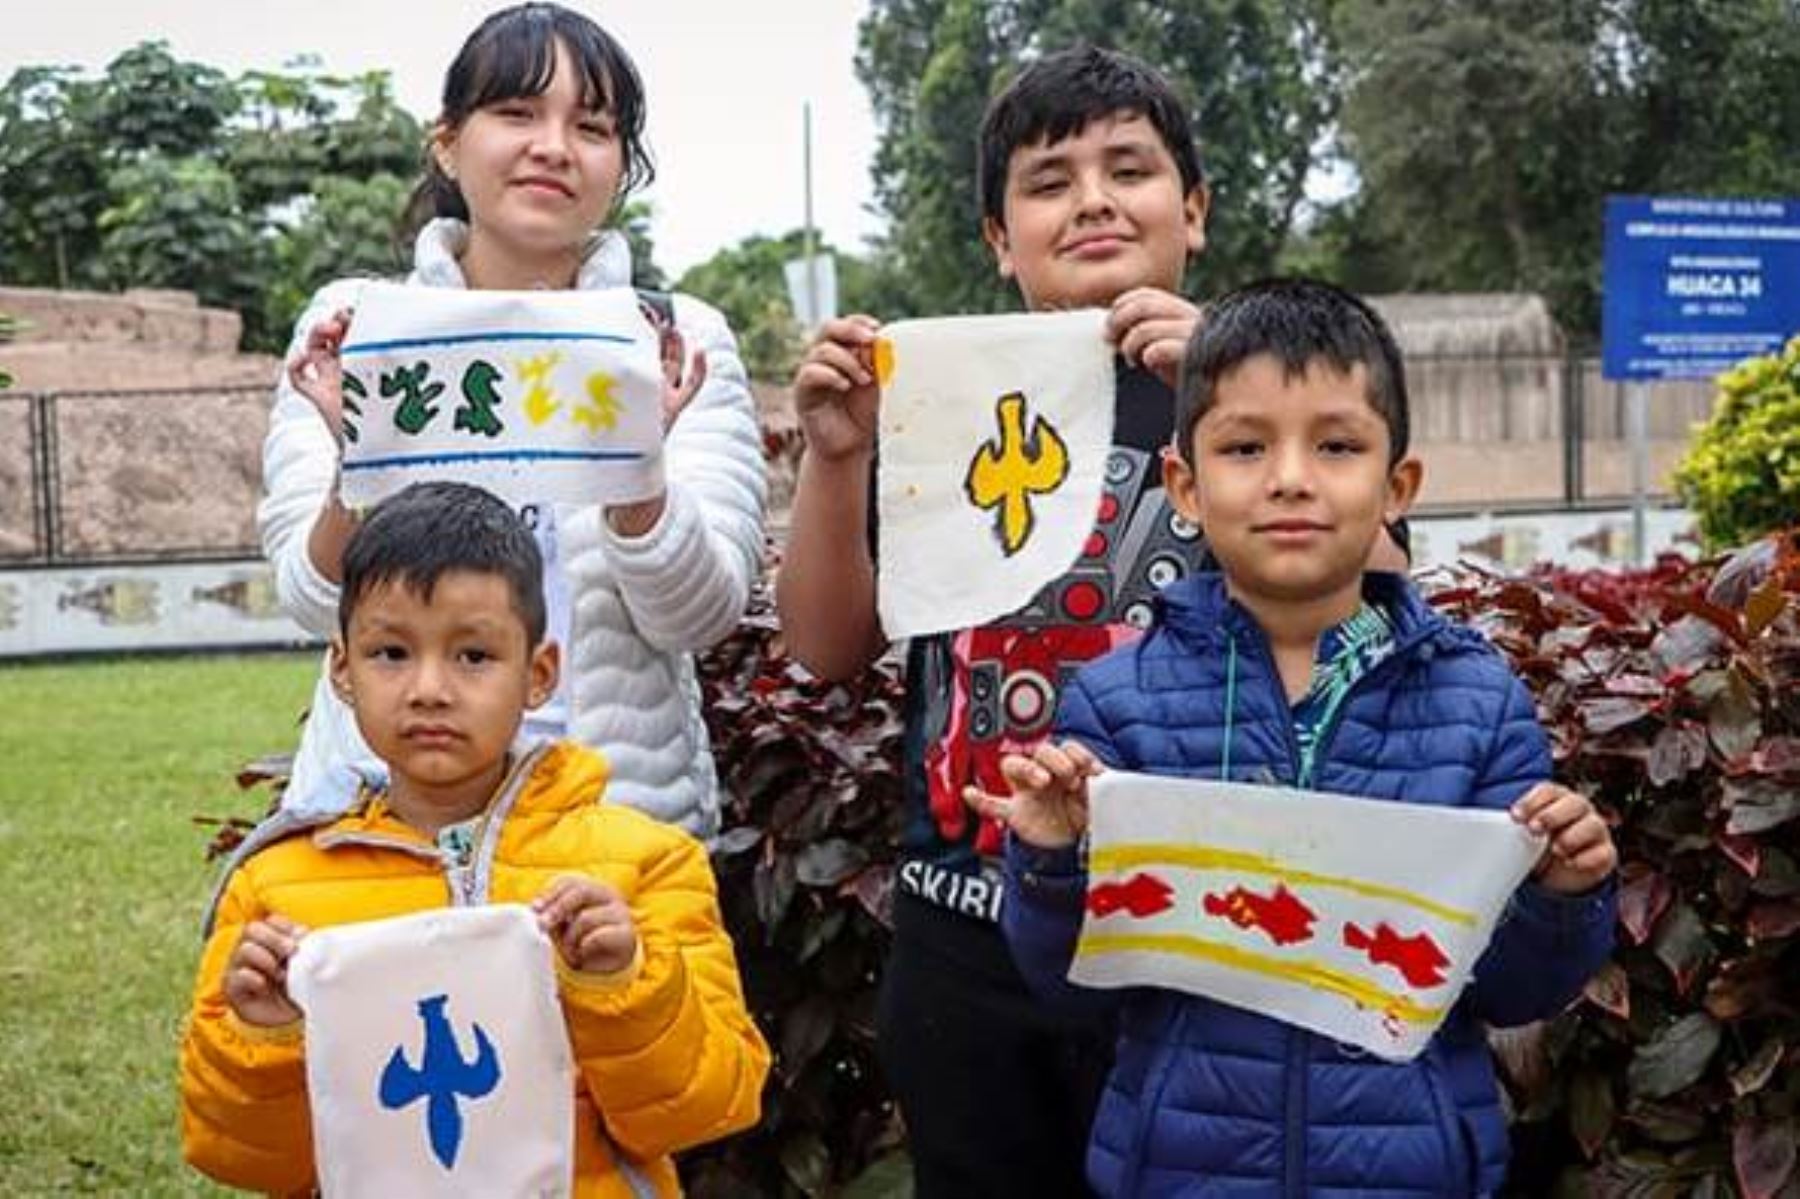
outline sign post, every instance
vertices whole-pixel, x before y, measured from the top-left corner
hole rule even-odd
[[[1663,379],[1710,378],[1747,357],[1778,351],[1800,327],[1800,199],[1756,199],[1615,196],[1607,198],[1605,216],[1603,324],[1603,377],[1625,385],[1631,451],[1635,556],[1643,564],[1648,462],[1647,383]]]

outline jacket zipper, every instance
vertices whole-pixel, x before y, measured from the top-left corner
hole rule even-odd
[[[476,850],[461,880],[463,891],[462,902],[467,905],[486,904],[491,888],[492,865],[501,829],[525,781],[529,778],[545,748],[541,743],[516,760],[501,785],[500,792],[483,818]]]
[[[1284,1150],[1283,1193],[1291,1199],[1301,1199],[1305,1196],[1306,1142],[1308,1091],[1308,1071],[1307,1050],[1312,1034],[1290,1026],[1288,1040],[1286,1068],[1287,1072],[1284,1112]]]

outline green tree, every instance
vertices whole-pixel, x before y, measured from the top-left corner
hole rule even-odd
[[[120,54],[96,79],[62,68],[22,67],[0,87],[0,277],[17,284],[59,287],[177,286],[244,312],[247,344],[270,349],[284,342],[295,290],[305,292],[335,274],[387,267],[404,179],[416,174],[425,139],[422,125],[397,104],[383,72],[334,77],[304,59],[279,72],[251,72],[233,81],[213,68],[177,60],[162,43],[146,43]],[[342,250],[335,264],[323,256]]]
[[[1189,284],[1211,290],[1271,270],[1286,241],[1319,142],[1334,113],[1331,64],[1320,0],[876,0],[861,27],[857,70],[870,94],[880,131],[873,169],[877,199],[891,221],[878,253],[885,285],[909,311],[986,311],[1016,306],[1015,294],[998,279],[978,233],[979,202],[975,192],[976,134],[988,98],[1027,60],[1082,40],[1136,54],[1165,72],[1187,96],[1215,200],[1207,250]]]
[[[266,246],[240,205],[235,180],[217,163],[201,157],[173,157],[154,151],[114,171],[108,179],[110,202],[97,218],[101,239],[93,262],[98,278],[115,287],[148,286],[194,290],[203,303],[252,312],[257,309],[265,282]]]
[[[97,89],[66,68],[29,67],[16,70],[0,90],[0,277],[21,285],[68,287],[78,280],[99,241],[93,222],[106,186],[103,147],[90,114]]]
[[[686,271],[676,283],[677,289],[701,298],[720,309],[736,334],[746,367],[753,378],[785,382],[791,375],[804,344],[805,332],[796,320],[787,290],[782,264],[804,256],[805,231],[795,229],[778,238],[754,234]],[[875,312],[887,319],[897,314],[881,304],[881,278],[860,260],[823,244],[817,251],[831,254],[836,262],[840,312]]]
[[[398,240],[396,223],[410,190],[411,182],[391,174],[378,174],[365,180],[336,176],[319,176],[299,216],[275,236],[256,336],[257,342],[279,347],[315,290],[335,277],[362,274],[389,278],[406,273],[410,256]]]
[[[145,42],[120,54],[108,66],[95,96],[92,120],[99,130],[103,130],[115,155],[137,151],[160,153],[176,158],[214,153],[225,125],[239,106],[239,94],[227,76],[213,67],[176,60],[163,41]]]
[[[1603,197],[1625,194],[1782,195],[1800,191],[1800,7],[1791,0],[1593,0],[1443,0],[1425,22],[1413,8],[1377,0],[1336,0],[1331,24],[1349,80],[1342,118],[1342,141],[1361,186],[1321,223],[1314,246],[1334,274],[1360,289],[1529,290],[1545,293],[1563,325],[1581,340],[1599,334]]]
[[[655,250],[651,227],[654,216],[653,206],[646,200],[638,198],[626,201],[610,219],[609,224],[623,233],[627,240],[631,253],[634,286],[654,290],[663,290],[668,286],[667,275],[655,261]]]

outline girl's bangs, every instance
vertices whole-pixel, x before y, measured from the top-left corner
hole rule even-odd
[[[559,41],[568,48],[570,58],[581,76],[582,106],[599,112],[613,107],[608,62],[597,46],[577,44],[546,25],[536,29],[516,30],[496,36],[477,52],[467,103],[467,112],[498,102],[541,95],[552,85],[556,64],[555,49]]]

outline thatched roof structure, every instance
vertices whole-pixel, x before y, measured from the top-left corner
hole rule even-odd
[[[1531,293],[1399,293],[1366,297],[1390,325],[1401,348],[1408,357],[1560,356],[1565,350],[1565,339],[1542,297]]]

